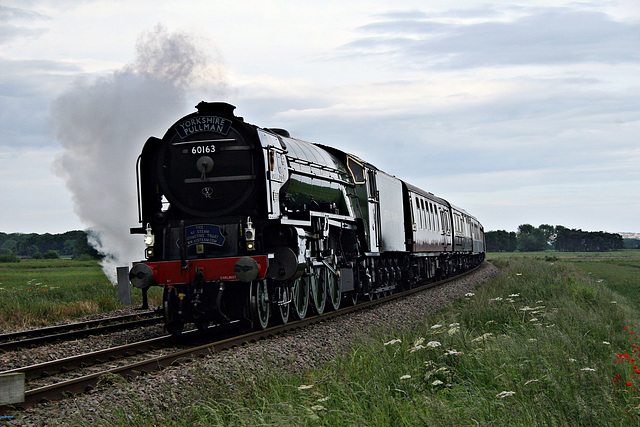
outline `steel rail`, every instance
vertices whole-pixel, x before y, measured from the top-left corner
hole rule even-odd
[[[111,319],[85,322],[73,324],[75,330],[65,330],[67,325],[63,325],[34,330],[40,332],[49,332],[49,335],[39,336],[11,341],[0,342],[0,352],[7,352],[22,348],[35,346],[59,340],[65,340],[91,335],[106,333],[129,328],[137,328],[160,323],[164,318],[159,316],[149,318],[103,325],[115,321]],[[29,331],[16,332],[18,333],[1,335],[0,339],[4,339],[9,336],[13,337],[22,334],[25,336],[38,335]],[[139,315],[131,315],[127,318],[134,318]],[[116,321],[125,319],[119,318],[112,318]],[[102,326],[91,326],[103,324]]]
[[[386,297],[364,302],[337,310],[280,325],[209,343],[199,345],[175,352],[126,365],[79,377],[54,384],[25,391],[25,401],[14,406],[22,408],[30,407],[40,403],[58,399],[85,392],[94,388],[105,375],[120,375],[124,377],[134,377],[143,372],[149,372],[182,362],[194,356],[204,356],[273,336],[337,317],[410,296],[461,278],[470,274],[479,268],[483,264],[456,276],[412,288]],[[142,349],[149,343],[157,344],[171,339],[170,335],[133,344]],[[107,354],[106,350],[81,356],[87,358],[93,357],[98,353]],[[52,368],[57,361],[48,362]],[[197,330],[189,333],[197,336]],[[19,368],[14,371],[27,368]]]
[[[154,311],[146,311],[138,313],[119,316],[108,318],[66,324],[34,329],[20,331],[4,334],[0,334],[0,341],[11,340],[24,338],[28,338],[40,335],[49,335],[55,333],[76,329],[90,327],[115,321],[124,321],[132,319],[152,316],[158,312]]]

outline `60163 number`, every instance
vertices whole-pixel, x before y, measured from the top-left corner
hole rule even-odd
[[[193,154],[198,154],[213,153],[217,150],[216,149],[215,145],[208,145],[204,146],[196,146],[192,147],[191,152]]]

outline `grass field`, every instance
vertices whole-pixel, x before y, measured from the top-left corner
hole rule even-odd
[[[487,253],[487,259],[499,265],[504,261],[518,258],[544,260],[552,262],[557,261],[569,262],[577,268],[603,283],[612,290],[619,293],[632,301],[640,308],[640,250],[622,250],[624,251],[584,253],[547,251],[543,252],[519,253]]]
[[[21,329],[36,326],[43,326],[59,321],[112,310],[122,307],[117,297],[117,286],[109,282],[97,261],[79,261],[60,259],[53,260],[28,260],[17,263],[0,263],[0,331]],[[134,304],[141,304],[140,291],[133,290]]]
[[[640,371],[636,359],[640,360],[640,308],[634,294],[640,285],[640,277],[627,274],[624,265],[636,266],[640,251],[584,256],[577,254],[490,254],[489,258],[502,267],[501,275],[434,316],[425,319],[420,327],[399,332],[381,326],[377,334],[360,337],[360,342],[345,355],[320,368],[297,374],[276,370],[266,375],[256,375],[251,366],[238,366],[234,379],[212,379],[203,368],[193,367],[197,384],[183,384],[178,398],[168,384],[157,391],[163,398],[155,405],[141,399],[134,387],[123,386],[131,398],[128,404],[116,410],[115,418],[105,419],[103,425],[266,425],[449,426],[453,425],[540,426],[558,425],[595,426],[640,424]]]
[[[457,425],[564,426],[640,425],[640,347],[640,275],[636,274],[640,260],[640,250],[601,254],[575,254],[550,252],[531,254],[489,254],[487,258],[502,269],[500,276],[433,316],[426,318],[420,327],[399,331],[381,326],[376,334],[361,337],[352,350],[320,368],[298,373],[276,370],[258,376],[252,366],[238,366],[234,378],[214,378],[196,364],[184,368],[194,370],[197,382],[180,384],[181,393],[174,393],[170,383],[158,386],[158,399],[141,399],[135,386],[123,381],[120,388],[131,397],[123,407],[117,407],[101,425],[271,425],[446,426]],[[48,282],[47,275],[37,276],[36,267],[9,286],[14,293],[43,295],[56,290],[54,282]],[[94,282],[103,289],[101,278],[80,278],[68,287],[74,296]],[[77,299],[113,300],[113,289]],[[50,290],[33,292],[35,283],[41,280]],[[0,268],[0,283],[12,276]],[[81,412],[77,414],[77,425],[87,425]],[[6,289],[0,300],[6,306]],[[80,272],[83,266],[68,267]]]

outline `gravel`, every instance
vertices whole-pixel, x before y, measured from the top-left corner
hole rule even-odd
[[[310,368],[320,366],[342,353],[360,337],[382,327],[386,329],[402,329],[416,325],[446,305],[473,291],[475,284],[486,282],[498,274],[498,269],[485,261],[474,273],[443,286],[430,289],[410,297],[317,324],[210,356],[129,380],[125,387],[119,387],[118,382],[124,383],[125,379],[113,379],[111,384],[104,384],[91,392],[11,414],[15,418],[5,421],[5,425],[65,425],[81,421],[92,424],[109,423],[112,411],[129,407],[132,389],[140,399],[158,407],[168,406],[165,393],[169,384],[177,395],[184,389],[180,386],[196,383],[202,374],[230,383],[236,375],[235,366],[250,367],[253,374],[257,376],[264,372],[285,368],[289,372],[302,372]],[[20,356],[32,360],[49,360],[79,352],[86,352],[97,347],[102,348],[117,344],[106,343],[97,336],[69,344],[65,343],[21,352]],[[139,335],[156,333],[153,327],[148,331],[124,331],[118,339],[127,342],[140,339]],[[0,362],[5,370],[4,363],[15,363],[4,355],[0,355]],[[17,365],[26,365],[22,360]]]

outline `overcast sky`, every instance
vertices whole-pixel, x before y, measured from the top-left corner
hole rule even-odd
[[[0,232],[57,232],[93,227],[103,231],[137,226],[134,162],[147,136],[161,136],[176,119],[192,112],[200,100],[230,102],[245,120],[258,126],[287,128],[295,137],[334,146],[358,155],[387,172],[446,199],[476,216],[488,230],[516,230],[519,224],[551,224],[593,231],[640,232],[640,4],[637,0],[484,2],[476,1],[284,1],[28,0],[0,0]],[[104,217],[122,219],[119,223],[104,221]]]

